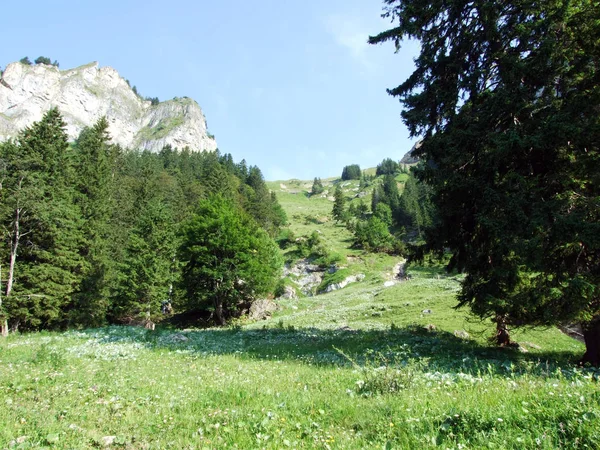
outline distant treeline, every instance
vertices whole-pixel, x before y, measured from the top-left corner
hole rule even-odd
[[[167,146],[159,154],[125,150],[111,143],[104,117],[94,127],[85,129],[73,145],[68,143],[63,121],[58,110],[52,109],[37,123],[26,129],[14,140],[0,144],[0,222],[3,232],[0,248],[2,292],[0,319],[8,319],[9,328],[23,330],[91,326],[155,318],[161,314],[161,305],[168,301],[179,311],[220,306],[197,290],[201,283],[193,263],[181,259],[182,254],[194,260],[216,260],[230,264],[232,274],[244,267],[250,269],[228,282],[206,287],[222,293],[220,322],[229,314],[234,314],[237,302],[261,294],[273,284],[277,261],[273,254],[272,238],[287,219],[275,196],[268,190],[259,167],[234,162],[231,155],[214,152],[194,152],[186,148],[179,151]],[[243,230],[244,236],[224,236],[218,224],[223,211],[242,224],[233,231]],[[251,265],[255,255],[272,259],[269,270]],[[232,247],[230,254],[217,258],[218,241]],[[210,276],[219,281],[218,267]],[[211,237],[203,240],[197,230]],[[195,286],[185,285],[185,278]],[[252,277],[261,281],[253,285]],[[266,257],[263,246],[270,252]]]

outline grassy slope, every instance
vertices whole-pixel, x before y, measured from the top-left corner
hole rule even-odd
[[[570,363],[582,353],[582,346],[553,329],[516,332],[515,337],[529,352],[496,349],[486,344],[492,328],[452,308],[459,281],[437,269],[413,268],[411,280],[384,289],[397,259],[388,256],[364,254],[348,248],[348,232],[325,219],[333,206],[326,198],[310,199],[300,191],[311,184],[284,182],[286,189],[272,183],[297,235],[319,229],[328,246],[351,257],[351,270],[367,274],[367,279],[330,294],[282,302],[282,309],[271,320],[223,329],[176,331],[117,327],[61,334],[45,333],[10,337],[0,343],[0,449],[15,443],[16,447],[93,448],[112,440],[115,448],[431,448],[597,448],[600,444],[600,397],[593,372],[576,369]],[[456,338],[455,330],[467,330],[471,339]],[[436,329],[428,333],[423,326],[434,324]]]

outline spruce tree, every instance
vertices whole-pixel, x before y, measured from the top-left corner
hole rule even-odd
[[[334,202],[332,211],[332,215],[336,222],[343,222],[346,217],[346,201],[344,193],[340,184],[339,183],[336,187],[334,194]]]
[[[82,259],[78,251],[83,242],[81,213],[75,202],[74,177],[70,152],[64,123],[57,109],[50,109],[42,119],[23,131],[15,142],[3,146],[8,178],[6,185],[7,201],[3,205],[3,222],[9,231],[9,279],[4,303],[13,328],[19,327],[28,329],[54,326],[68,322],[62,311],[71,303],[73,293],[79,288]],[[22,240],[27,235],[28,246],[22,246]]]
[[[113,301],[111,314],[114,319],[121,321],[155,319],[160,313],[161,303],[169,298],[169,294],[175,278],[174,274],[176,261],[176,228],[174,224],[173,215],[168,206],[161,198],[155,197],[145,202],[135,225],[130,232],[123,260],[120,265],[120,288]]]
[[[422,145],[413,152],[423,161],[415,174],[431,187],[438,217],[422,250],[453,251],[450,267],[466,272],[458,303],[469,307],[476,315],[496,322],[498,344],[509,344],[510,326],[547,325],[576,320],[583,324],[586,352],[582,361],[600,366],[600,210],[597,199],[600,195],[600,113],[597,106],[600,102],[600,9],[596,3],[585,0],[557,1],[488,2],[385,0],[385,15],[395,23],[393,28],[369,39],[371,43],[393,41],[398,49],[404,39],[419,40],[420,50],[413,75],[389,93],[400,98],[404,106],[402,116],[412,137],[423,137]]]
[[[315,177],[313,183],[311,190],[311,195],[318,195],[324,192],[324,187],[320,178]]]
[[[82,229],[84,242],[80,252],[84,260],[80,290],[75,297],[71,314],[75,322],[91,326],[98,326],[104,323],[109,306],[109,282],[114,279],[114,255],[110,254],[108,245],[110,237],[110,220],[115,204],[114,194],[116,165],[120,154],[120,149],[110,144],[107,119],[103,117],[91,128],[84,129],[77,140],[75,147],[76,152],[77,200],[84,220]]]

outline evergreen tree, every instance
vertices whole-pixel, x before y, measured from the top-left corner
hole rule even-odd
[[[19,61],[19,62],[26,65],[32,65],[32,64],[28,57],[27,56],[23,58]]]
[[[426,229],[432,226],[434,214],[434,207],[431,201],[431,190],[424,182],[419,182],[413,174],[410,174],[405,184],[404,190],[400,198],[399,206],[398,223],[407,228],[413,228],[419,237],[423,237]]]
[[[247,197],[246,210],[262,228],[266,230],[272,237],[276,235],[280,227],[286,223],[287,219],[283,210],[278,203],[274,193],[269,192],[260,169],[255,166],[251,166],[246,177],[246,183],[250,189],[246,191]]]
[[[376,176],[389,175],[395,175],[399,171],[399,167],[398,163],[390,158],[386,158],[377,166],[376,171]]]
[[[40,56],[34,60],[35,64],[42,64],[51,65],[52,63],[51,59],[47,57],[41,56]]]
[[[324,187],[320,178],[315,177],[313,183],[311,190],[311,195],[318,195],[324,192]]]
[[[160,314],[161,303],[168,299],[175,277],[174,273],[176,261],[176,230],[172,213],[167,205],[157,196],[145,202],[138,219],[130,233],[123,260],[121,265],[120,287],[118,294],[114,300],[111,314],[114,318],[120,321],[143,319],[148,320],[154,318]]]
[[[333,217],[336,222],[343,222],[346,217],[346,200],[342,189],[340,183],[336,187],[334,194],[334,203],[332,213]]]
[[[84,244],[80,251],[85,263],[82,269],[82,281],[80,289],[74,299],[71,315],[76,322],[90,326],[98,326],[104,323],[109,306],[109,282],[114,279],[114,260],[109,251],[110,225],[111,215],[115,207],[114,198],[114,179],[117,161],[121,152],[117,146],[110,145],[107,120],[104,116],[91,128],[84,129],[75,144],[76,156],[75,168],[78,177],[77,190],[77,199],[84,222],[82,228]]]
[[[400,200],[400,196],[398,188],[398,183],[393,175],[385,175],[383,179],[381,195],[381,202],[386,204],[389,206],[396,221],[398,220],[399,212]]]
[[[420,41],[420,55],[416,60],[416,70],[405,82],[388,92],[400,98],[405,107],[402,116],[413,137],[423,137],[422,145],[414,151],[422,162],[416,174],[431,187],[438,214],[436,225],[427,235],[427,250],[452,249],[451,267],[467,272],[459,298],[459,305],[469,305],[475,314],[495,320],[498,344],[509,344],[509,326],[554,324],[561,321],[578,320],[583,324],[586,349],[583,361],[600,365],[600,210],[597,200],[600,195],[600,114],[597,106],[600,102],[600,26],[600,8],[593,2],[579,0],[568,2],[557,1],[485,2],[386,0],[386,16],[397,22],[395,27],[370,39],[371,44],[391,40],[398,46],[406,37]]]
[[[386,223],[376,216],[372,216],[367,221],[360,221],[356,224],[355,233],[355,245],[368,251],[379,252],[392,252],[394,248],[394,239],[390,232]]]
[[[361,171],[360,166],[356,164],[351,164],[353,165],[345,166],[343,169],[341,177],[342,180],[360,180],[362,172]]]
[[[390,228],[392,224],[392,213],[391,209],[387,204],[383,203],[378,203],[376,208],[373,214],[384,223]]]
[[[13,328],[35,328],[51,326],[66,322],[61,310],[68,304],[79,285],[82,262],[79,252],[83,239],[81,232],[82,218],[79,209],[75,204],[74,180],[72,168],[72,162],[63,121],[57,109],[50,109],[41,120],[24,130],[14,144],[10,143],[4,146],[8,177],[6,201],[3,205],[5,226],[9,231],[9,280],[4,304]],[[27,236],[28,246],[21,245],[23,236]]]

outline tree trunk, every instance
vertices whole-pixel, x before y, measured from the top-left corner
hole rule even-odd
[[[582,365],[588,363],[596,367],[600,366],[600,319],[596,319],[586,326],[584,328],[583,334],[586,347],[586,351],[579,363]]]
[[[223,309],[223,303],[220,299],[216,299],[215,302],[215,314],[219,325],[224,326],[225,324],[224,314]]]
[[[16,262],[17,254],[19,243],[21,237],[20,230],[20,220],[21,208],[17,206],[15,210],[15,216],[13,226],[13,230],[11,234],[10,251],[10,258],[8,280],[7,279],[6,297],[10,296],[12,290],[14,278],[14,273]]]
[[[497,330],[495,338],[497,345],[503,347],[511,345],[510,336],[507,326],[506,319],[506,315],[497,315],[495,320],[496,322]]]
[[[7,319],[3,316],[1,317],[0,318],[0,328],[1,336],[3,337],[7,337],[8,335],[8,323]],[[1,264],[0,267],[0,314],[2,314],[2,277]]]
[[[21,237],[20,228],[21,209],[18,205],[15,210],[15,214],[12,233],[10,235],[10,251],[9,270],[5,295],[6,298],[10,297],[12,291],[14,279],[14,274],[19,243]],[[8,323],[7,319],[3,317],[2,319],[1,328],[2,336],[8,336]],[[0,300],[0,306],[3,304]]]

